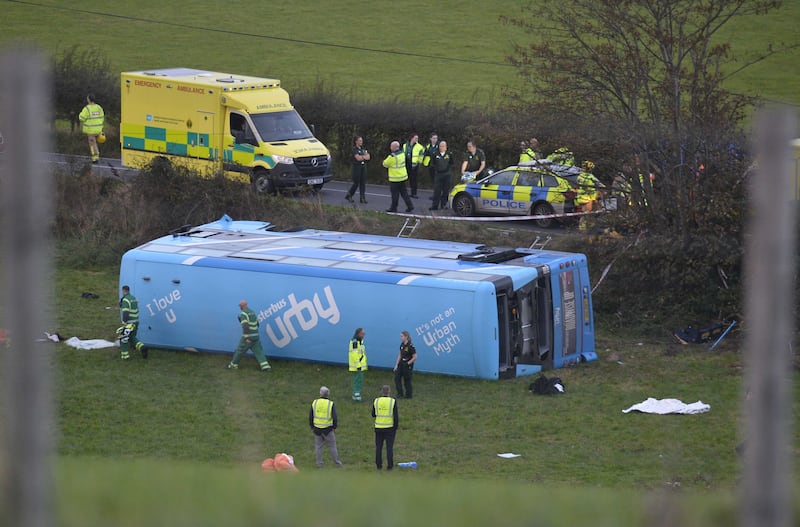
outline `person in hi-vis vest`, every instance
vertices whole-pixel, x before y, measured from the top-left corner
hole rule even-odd
[[[90,94],[86,98],[87,103],[78,116],[81,123],[82,131],[87,137],[91,155],[92,163],[97,163],[99,160],[99,149],[97,145],[97,138],[103,133],[104,121],[104,112],[102,107],[95,102],[94,95]]]
[[[382,455],[383,443],[386,442],[387,464],[387,470],[392,470],[394,465],[393,458],[393,448],[396,432],[399,426],[399,418],[396,399],[390,397],[390,386],[384,385],[381,391],[382,395],[373,401],[372,412],[372,416],[376,419],[374,424],[376,453],[375,458],[376,466],[379,471],[382,467]]]
[[[352,399],[356,402],[361,402],[362,398],[361,393],[363,385],[364,373],[367,369],[367,360],[364,342],[365,332],[363,328],[357,328],[354,333],[353,337],[349,343],[349,350],[348,354],[349,364],[349,371],[352,372]]]

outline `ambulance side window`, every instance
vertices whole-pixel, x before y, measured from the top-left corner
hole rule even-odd
[[[230,133],[234,136],[236,144],[248,144],[257,145],[254,135],[243,115],[235,113],[230,113]]]

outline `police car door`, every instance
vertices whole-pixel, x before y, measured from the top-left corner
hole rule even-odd
[[[476,209],[480,212],[494,214],[508,214],[508,209],[507,205],[513,194],[513,188],[512,184],[516,176],[516,172],[511,170],[502,170],[483,181],[480,192],[480,195],[476,201]]]
[[[510,213],[521,215],[526,215],[530,213],[533,200],[533,196],[538,179],[538,175],[530,171],[522,170],[518,172],[516,181],[514,186],[513,197],[516,206]]]

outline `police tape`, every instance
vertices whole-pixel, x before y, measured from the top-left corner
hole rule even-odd
[[[517,221],[547,219],[554,219],[574,217],[578,217],[602,213],[608,211],[602,210],[574,213],[553,214],[541,215],[511,216],[473,217],[449,216],[429,214],[430,215],[409,213],[391,212],[387,212],[387,214],[412,218],[431,219],[437,219],[453,221],[488,222]]]

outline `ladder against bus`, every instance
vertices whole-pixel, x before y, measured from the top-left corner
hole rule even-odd
[[[535,240],[530,244],[529,249],[541,250],[545,248],[545,247],[552,239],[551,235],[547,235],[547,237],[543,240],[541,236],[537,236]]]
[[[420,225],[421,221],[419,218],[406,218],[406,219],[397,236],[397,237],[402,238],[410,238],[413,234],[417,227]],[[414,222],[412,225],[412,219]]]

